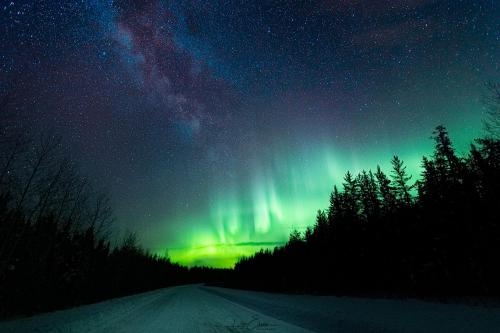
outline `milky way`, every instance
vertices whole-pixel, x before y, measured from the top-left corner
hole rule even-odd
[[[17,115],[16,122],[32,132],[53,130],[63,135],[73,158],[97,185],[110,191],[117,217],[114,228],[117,239],[125,230],[136,231],[146,248],[187,264],[232,265],[239,256],[284,242],[294,228],[301,230],[313,223],[316,210],[326,208],[329,193],[347,170],[374,169],[378,163],[387,170],[392,154],[400,155],[417,178],[421,156],[431,151],[430,132],[439,123],[447,126],[458,150],[466,150],[469,142],[480,134],[484,109],[481,102],[485,82],[499,80],[499,6],[497,1],[377,0],[257,1],[162,1],[158,0],[64,1],[2,1],[0,7],[0,93],[8,98],[8,110]]]

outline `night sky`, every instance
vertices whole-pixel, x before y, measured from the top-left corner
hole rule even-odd
[[[291,231],[313,224],[316,211],[327,207],[329,193],[348,170],[374,169],[378,163],[387,171],[391,157],[397,153],[417,178],[421,157],[433,149],[429,137],[436,124],[446,125],[458,151],[465,151],[472,139],[482,134],[484,82],[499,79],[500,1],[416,0],[163,1],[159,0],[0,1],[0,93],[12,96],[10,104],[21,124],[32,131],[53,131],[62,134],[73,159],[97,186],[109,190],[117,219],[113,227],[116,238],[128,231],[136,231],[143,245],[156,254],[168,253],[173,260],[192,265],[232,266],[238,256],[283,243]]]

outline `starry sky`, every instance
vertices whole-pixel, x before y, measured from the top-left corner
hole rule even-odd
[[[242,255],[248,255],[260,248],[282,244],[293,229],[302,230],[313,223],[316,210],[327,207],[329,193],[348,170],[374,169],[378,163],[387,171],[391,155],[398,154],[417,178],[421,156],[432,151],[430,136],[434,127],[441,123],[447,126],[457,149],[465,152],[470,141],[482,133],[484,82],[499,79],[500,2],[492,0],[383,0],[165,1],[160,0],[0,1],[0,93],[10,95],[9,109],[15,110],[19,123],[34,131],[52,130],[62,135],[72,157],[88,177],[111,194],[116,217],[114,228],[116,237],[128,231],[136,231],[143,245],[154,253],[165,254],[184,264],[229,267]]]

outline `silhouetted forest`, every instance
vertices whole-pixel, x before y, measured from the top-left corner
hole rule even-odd
[[[500,142],[499,138],[500,102],[500,85],[490,85],[491,97],[487,101],[489,117],[486,121],[488,137],[476,140],[467,156],[457,156],[445,127],[439,125],[432,135],[435,145],[433,156],[422,158],[422,175],[416,182],[407,172],[404,163],[395,155],[392,160],[392,171],[388,175],[378,168],[355,175],[347,172],[340,187],[333,187],[328,209],[318,211],[315,225],[307,229],[304,234],[294,231],[285,246],[261,252],[237,262],[235,269],[236,275],[234,286],[266,290],[304,292],[430,296],[463,295],[500,296]]]
[[[250,257],[239,260],[234,271],[205,268],[187,268],[151,254],[140,247],[134,234],[130,234],[115,246],[111,246],[110,225],[113,216],[107,196],[94,189],[86,178],[79,173],[57,137],[45,134],[34,139],[25,134],[6,116],[2,125],[0,167],[0,316],[34,313],[67,307],[177,284],[197,282],[222,282],[232,286],[265,290],[295,292],[432,296],[443,295],[500,295],[500,142],[499,138],[500,92],[498,85],[491,85],[492,98],[488,99],[489,117],[486,121],[487,137],[474,141],[467,156],[457,156],[445,127],[438,125],[432,136],[435,146],[433,155],[422,159],[422,173],[416,181],[407,173],[405,163],[395,155],[392,160],[392,171],[386,175],[380,167],[354,175],[347,171],[341,187],[333,186],[328,209],[318,211],[315,225],[307,229],[304,234],[293,231],[286,245],[271,250],[263,250]]]
[[[113,219],[108,197],[93,188],[90,181],[81,175],[65,150],[60,138],[47,134],[29,136],[13,122],[3,108],[2,121],[0,168],[0,317],[18,314],[28,314],[67,307],[177,284],[204,281],[218,281],[225,270],[202,268],[187,268],[171,262],[165,258],[150,254],[140,247],[134,234],[130,234],[115,246],[111,246],[110,225]]]

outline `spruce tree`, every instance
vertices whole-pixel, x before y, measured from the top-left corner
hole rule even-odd
[[[395,155],[391,161],[393,168],[391,176],[394,182],[395,186],[394,186],[396,197],[400,204],[407,205],[411,205],[411,195],[410,193],[414,186],[407,183],[411,180],[412,176],[407,174],[405,165],[403,161],[399,159],[399,157]]]
[[[377,170],[375,174],[377,181],[379,198],[380,198],[382,208],[385,214],[391,211],[395,208],[396,199],[393,188],[391,184],[391,180],[387,176],[381,169],[380,166],[377,166]]]

